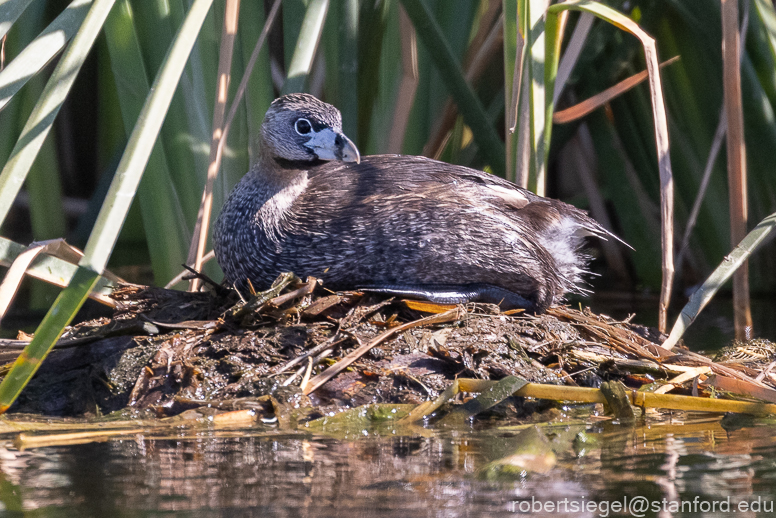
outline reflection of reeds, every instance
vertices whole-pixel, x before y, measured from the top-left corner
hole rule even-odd
[[[217,213],[226,193],[249,167],[251,149],[266,108],[281,86],[283,91],[317,88],[343,112],[344,128],[366,153],[388,150],[414,154],[426,152],[514,177],[518,168],[535,190],[543,192],[547,183],[567,192],[574,189],[573,175],[563,170],[556,181],[547,181],[548,164],[568,146],[574,132],[559,127],[550,143],[552,96],[553,69],[561,53],[562,28],[556,31],[557,14],[578,8],[656,38],[661,55],[686,57],[666,72],[665,85],[639,86],[585,117],[590,155],[600,186],[595,211],[611,210],[613,228],[639,251],[626,257],[638,285],[661,290],[661,327],[665,327],[673,275],[672,221],[682,224],[701,179],[701,170],[717,119],[707,117],[708,107],[717,114],[724,93],[734,131],[728,131],[729,164],[743,166],[744,136],[749,137],[749,178],[730,173],[732,224],[725,214],[726,186],[719,173],[705,176],[706,200],[692,212],[695,234],[686,233],[682,270],[689,285],[699,282],[746,233],[746,183],[751,187],[748,211],[758,220],[772,212],[776,193],[766,152],[776,147],[776,127],[771,116],[776,102],[774,7],[764,0],[755,1],[739,72],[736,2],[705,0],[702,8],[691,12],[678,2],[621,14],[588,0],[553,5],[548,19],[548,42],[542,46],[545,0],[433,2],[414,0],[372,2],[316,0],[284,3],[278,26],[259,55],[243,101],[237,104],[230,140],[221,142],[220,180],[212,183],[212,207]],[[56,278],[75,279],[36,335],[31,364],[39,362],[96,282],[104,293],[103,270],[116,244],[116,264],[136,250],[134,262],[151,263],[158,284],[173,278],[186,258],[210,162],[206,150],[219,124],[213,122],[219,64],[217,45],[227,8],[238,31],[225,41],[235,49],[231,67],[222,62],[221,71],[241,78],[267,16],[260,2],[241,2],[238,22],[234,1],[197,0],[186,13],[181,2],[170,2],[167,12],[137,0],[75,0],[48,27],[63,30],[55,44],[33,45],[47,25],[45,2],[8,2],[0,6],[0,22],[7,28],[8,65],[0,72],[0,134],[15,136],[0,141],[0,220],[20,215],[12,206],[26,178],[35,238],[60,237],[65,231],[64,192],[94,189],[92,178],[113,175],[112,158],[130,137],[100,217],[94,219],[105,192],[96,190],[79,228],[94,226],[78,273],[64,266]],[[611,25],[573,14],[559,24],[575,30],[561,72],[567,93],[584,100],[645,67],[637,45]],[[83,103],[61,114],[60,142],[70,135],[92,135],[89,160],[74,161],[71,149],[57,154],[47,137],[64,100],[97,99],[95,108]],[[751,270],[756,285],[768,290],[776,286],[775,254],[762,254]],[[745,272],[735,282],[738,333],[747,324]],[[98,81],[73,83],[89,52],[96,56]],[[675,152],[677,218],[672,213],[672,181],[668,174],[668,125]],[[46,62],[64,50],[44,89],[36,85]],[[11,241],[0,249],[0,264],[9,265],[22,249]],[[718,66],[719,26],[725,39],[724,76]],[[663,238],[654,236],[659,191]],[[63,190],[50,172],[59,169],[70,187]],[[656,51],[648,50],[647,68],[656,68]],[[670,117],[663,117],[661,90],[666,94]],[[0,405],[7,403],[13,390],[1,388]],[[206,232],[197,246],[199,258],[206,249]],[[218,267],[212,262],[203,267],[217,279]],[[496,129],[503,116],[507,129],[503,138]],[[84,162],[96,164],[97,171],[81,171]],[[73,236],[80,247],[87,241],[86,233]],[[106,46],[94,44],[103,27]],[[233,100],[234,81],[222,90]],[[507,131],[516,124],[524,131],[516,136]],[[662,120],[662,128],[655,134],[652,122]],[[128,210],[136,193],[138,211]],[[662,273],[656,262],[662,248]]]
[[[132,429],[128,430],[110,430],[87,432],[77,432],[56,434],[36,435],[25,433],[18,434],[14,440],[14,446],[20,450],[51,446],[58,446],[84,444],[107,440],[112,437],[141,433],[143,429]]]
[[[83,422],[76,420],[70,420],[59,422],[51,422],[47,420],[7,420],[0,422],[0,433],[19,432],[13,439],[14,446],[20,450],[52,446],[72,445],[103,441],[128,435],[141,435],[148,438],[163,438],[171,435],[179,438],[182,431],[187,432],[193,437],[200,436],[203,429],[215,431],[249,427],[258,421],[256,410],[249,409],[226,411],[216,411],[208,407],[204,407],[199,411],[195,411],[193,415],[157,420],[139,420],[92,422]],[[56,430],[68,430],[63,432],[51,433]]]

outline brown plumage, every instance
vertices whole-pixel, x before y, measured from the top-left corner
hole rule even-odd
[[[568,292],[578,292],[589,259],[580,250],[585,235],[612,235],[582,211],[560,201],[539,197],[505,180],[483,172],[422,157],[391,155],[360,157],[356,148],[341,132],[341,117],[337,109],[307,94],[291,94],[273,101],[262,123],[259,160],[230,194],[215,225],[214,244],[217,259],[229,283],[244,289],[248,279],[258,289],[266,288],[281,272],[292,271],[301,277],[316,276],[332,289],[363,289],[426,298],[440,302],[486,301],[540,312]]]

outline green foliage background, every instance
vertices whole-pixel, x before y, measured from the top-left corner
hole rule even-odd
[[[0,232],[18,243],[64,236],[74,245],[83,248],[148,90],[191,3],[186,0],[118,0],[77,81]],[[339,0],[330,2],[312,70],[302,87],[342,109],[345,130],[365,155],[389,151],[389,135],[399,113],[411,105],[401,153],[422,155],[444,111],[451,92],[422,34],[417,47],[417,87],[413,98],[398,95],[403,69],[400,49],[410,35],[400,19],[401,2],[394,0]],[[224,0],[217,0],[208,14],[179,86],[109,266],[130,279],[164,284],[179,272],[186,255],[206,175]],[[589,132],[591,146],[585,160],[591,168],[616,232],[637,250],[624,256],[627,268],[595,282],[621,288],[660,290],[659,183],[648,86],[643,84],[575,123],[555,126],[550,154],[549,194],[587,209],[588,200],[578,175],[581,132]],[[656,38],[661,61],[680,54],[681,60],[663,70],[676,186],[677,233],[680,237],[697,190],[719,116],[722,99],[721,26],[719,1],[640,0],[606,3],[628,14]],[[776,146],[776,75],[772,3],[760,0],[749,6],[749,24],[742,65],[748,164],[751,226],[776,208],[776,182],[771,156]],[[300,32],[309,0],[283,0],[281,14],[262,53],[230,135],[215,193],[215,214],[226,194],[248,168],[256,151],[253,144],[267,105],[281,92]],[[643,53],[637,39],[601,21],[595,22],[559,104],[562,108],[586,98],[645,68]],[[678,282],[684,287],[696,284],[730,251],[724,150],[718,160]],[[480,27],[490,7],[512,16],[515,0],[424,0],[455,56],[465,67],[480,30],[492,31],[498,17]],[[502,140],[506,140],[505,106],[509,103],[503,49],[489,55],[481,76],[472,85],[488,120]],[[0,164],[5,163],[54,63],[29,81],[0,114]],[[443,160],[501,172],[507,161],[480,147],[461,116],[457,116],[440,155]],[[4,59],[9,63],[69,2],[34,0],[7,34]],[[231,82],[232,95],[260,32],[271,2],[243,0]],[[772,291],[776,285],[776,255],[772,244],[752,261],[752,291]],[[48,307],[55,292],[41,288],[30,300],[31,306]],[[514,21],[506,17],[505,42],[514,43]],[[579,15],[571,14],[564,41],[568,41]],[[210,263],[207,273],[218,279],[217,265]]]

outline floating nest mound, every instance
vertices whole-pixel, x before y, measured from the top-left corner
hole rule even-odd
[[[758,349],[759,363],[740,362],[734,352],[721,363],[685,350],[667,351],[659,346],[664,337],[652,329],[559,305],[538,316],[502,311],[495,305],[444,306],[356,292],[332,293],[313,280],[304,283],[286,274],[269,290],[244,301],[233,291],[215,286],[212,292],[192,293],[128,284],[119,286],[111,297],[118,303],[113,317],[88,321],[69,328],[11,410],[50,415],[104,414],[128,407],[153,411],[158,416],[171,416],[194,407],[242,408],[268,403],[308,409],[320,416],[333,410],[374,403],[415,404],[439,397],[457,379],[500,380],[512,375],[534,383],[591,387],[599,387],[603,381],[622,380],[630,388],[665,385],[677,394],[698,393],[698,376],[715,374],[747,384],[768,369],[774,352],[769,342]],[[767,388],[771,380],[768,373],[755,383]],[[520,402],[511,407],[520,413]]]

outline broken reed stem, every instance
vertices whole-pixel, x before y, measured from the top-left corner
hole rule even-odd
[[[305,368],[304,366],[298,369],[288,378],[284,381],[283,380],[282,386],[289,386],[304,372]]]
[[[295,379],[304,373],[304,377],[300,385],[301,390],[304,390],[308,386],[311,373],[313,368],[321,362],[325,358],[334,352],[330,345],[329,347],[322,350],[318,355],[314,357],[311,355],[304,355],[298,358],[300,361],[306,357],[308,360],[308,366],[301,367],[293,374],[282,383],[283,386],[287,386],[293,383]]]
[[[316,346],[295,358],[289,361],[277,370],[273,375],[277,375],[286,371],[311,356],[316,355],[328,349],[332,349],[349,338],[350,337],[342,337],[337,340],[334,340],[339,336],[335,334],[332,338]]]
[[[691,368],[675,377],[667,380],[665,384],[657,388],[653,393],[658,394],[663,394],[672,390],[678,385],[704,374],[711,372],[711,368],[707,366],[702,366],[700,367]]]
[[[652,343],[629,330],[614,328],[609,324],[587,317],[579,317],[573,318],[571,314],[561,306],[555,306],[548,309],[547,313],[559,318],[565,318],[594,336],[595,341],[606,344],[609,348],[622,353],[657,362],[667,369],[675,367],[662,362],[676,355],[668,348]],[[702,355],[685,350],[681,355],[681,359],[698,367],[707,367],[720,378],[725,377],[737,381],[736,390],[730,391],[770,401],[776,402],[776,391],[767,385],[728,365],[717,363]]]
[[[279,295],[269,300],[269,304],[277,307],[291,300],[312,294],[318,282],[318,278],[309,277],[305,284],[301,287],[297,289],[282,295]]]
[[[314,364],[313,358],[309,357],[308,364],[303,378],[300,384],[300,390],[304,391],[309,382],[312,371]]]

